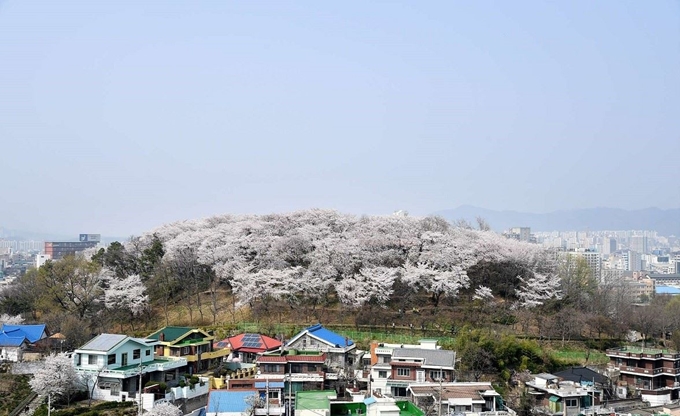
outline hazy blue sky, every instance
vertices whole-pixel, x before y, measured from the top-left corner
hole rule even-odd
[[[603,1],[281,2],[243,2],[38,1],[0,1],[0,137],[3,179],[0,191],[0,226],[72,234],[84,232],[118,235],[136,234],[166,222],[223,213],[270,213],[317,207],[359,214],[382,214],[404,209],[417,216],[463,204],[535,212],[603,206],[631,209],[653,206],[664,208],[680,207],[680,3],[676,1]]]

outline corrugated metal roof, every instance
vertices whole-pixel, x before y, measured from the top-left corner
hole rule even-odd
[[[167,326],[149,335],[147,338],[158,340],[160,340],[160,335],[163,334],[164,336],[164,342],[172,342],[182,336],[196,328],[187,327],[183,327]]]
[[[13,337],[5,333],[0,332],[0,347],[18,347],[22,345],[26,339],[24,336]]]
[[[317,324],[310,327],[306,328],[303,332],[305,331],[314,336],[332,345],[343,348],[349,346],[354,345],[354,342],[348,338],[338,334],[325,328],[321,324]]]
[[[409,388],[414,395],[428,395],[436,397],[440,395],[443,400],[456,399],[464,399],[468,398],[475,401],[484,401],[484,396],[493,396],[498,395],[492,387],[490,383],[484,382],[457,382],[455,383],[446,383],[442,385],[441,390],[439,385],[435,383],[431,384],[412,385]]]
[[[3,324],[0,328],[0,332],[3,332],[7,333],[17,331],[21,331],[26,338],[31,344],[41,339],[45,333],[45,324],[24,325],[24,324],[17,325]]]
[[[97,336],[78,349],[84,350],[101,351],[109,351],[127,338],[129,336],[118,334],[108,334],[104,333]]]
[[[207,413],[213,413],[226,412],[230,413],[239,412],[245,412],[249,406],[246,401],[249,396],[257,395],[257,391],[222,391],[212,390],[209,395],[207,409]]]
[[[444,350],[436,350],[412,348],[396,348],[393,350],[392,361],[397,361],[398,358],[420,358],[424,359],[423,366],[454,367],[455,353],[454,351]]]

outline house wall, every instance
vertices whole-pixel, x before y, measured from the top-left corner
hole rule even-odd
[[[282,375],[287,374],[289,371],[294,374],[323,374],[323,363],[286,363],[282,362],[280,363],[263,363],[259,364],[260,374]]]
[[[303,351],[312,351],[325,352],[330,363],[344,366],[347,361],[347,354],[345,349],[341,348],[335,348],[307,334],[305,334],[289,345],[285,348]],[[351,349],[355,346],[347,347],[347,350]]]
[[[133,341],[129,341],[108,352],[79,350],[74,354],[74,362],[76,366],[83,369],[96,370],[103,368],[114,370],[123,366],[123,354],[127,354],[127,366],[139,364],[141,359],[143,364],[154,360],[153,347],[148,346],[144,346]],[[115,362],[109,365],[108,355],[115,355]],[[135,359],[134,351],[139,349],[140,357]],[[90,356],[94,356],[92,364],[90,362]],[[80,358],[80,363],[77,362]]]
[[[449,370],[429,369],[425,367],[425,378],[427,382],[440,382],[439,378],[440,370],[443,377],[442,382],[449,382],[453,381],[453,371]],[[438,376],[433,379],[432,375]]]
[[[392,364],[391,374],[391,378],[395,380],[401,380],[414,381],[416,380],[417,370],[421,369],[417,366],[405,366],[396,364]]]
[[[13,362],[17,362],[21,361],[22,357],[22,352],[23,352],[22,348],[18,347],[2,347],[0,350],[0,360],[5,360]]]

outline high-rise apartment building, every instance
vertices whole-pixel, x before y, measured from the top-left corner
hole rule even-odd
[[[636,251],[638,253],[643,254],[647,254],[649,251],[648,240],[648,236],[632,236],[630,239],[630,250]]]
[[[529,242],[531,239],[531,227],[514,227],[503,233],[506,237],[515,239],[520,241]]]
[[[613,253],[616,252],[617,248],[617,243],[616,239],[608,237],[604,237],[606,238],[603,238],[602,249],[602,254],[608,255]]]
[[[639,253],[635,251],[631,250],[627,250],[622,253],[622,256],[624,264],[624,269],[628,271],[642,271],[642,259]]]
[[[573,251],[569,251],[567,255],[574,255],[572,256],[583,258],[591,270],[594,278],[599,282],[602,276],[602,258],[600,253],[596,251],[581,249]]]

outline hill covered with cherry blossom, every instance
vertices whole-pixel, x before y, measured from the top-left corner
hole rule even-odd
[[[129,244],[129,250],[143,251],[155,243],[162,244],[165,261],[173,265],[174,274],[188,286],[195,277],[192,272],[197,264],[211,271],[211,281],[201,282],[205,287],[215,289],[222,284],[228,286],[237,301],[234,306],[265,307],[277,303],[293,308],[336,304],[349,309],[372,305],[399,308],[413,303],[418,295],[436,309],[442,301],[453,302],[459,297],[486,302],[501,300],[516,308],[532,307],[556,296],[559,285],[551,255],[538,246],[507,239],[491,231],[483,231],[464,226],[454,226],[439,217],[416,218],[402,215],[357,217],[328,210],[307,210],[284,214],[258,215],[226,215],[167,224],[146,233]]]

